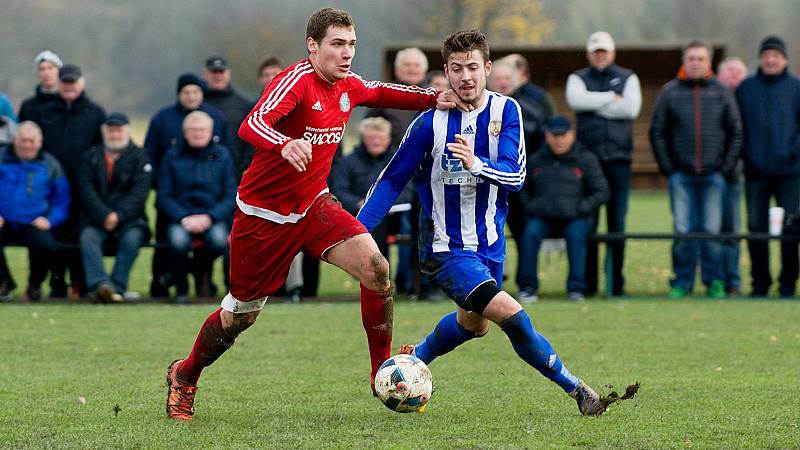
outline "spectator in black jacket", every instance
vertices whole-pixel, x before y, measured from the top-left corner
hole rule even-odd
[[[222,112],[228,125],[228,130],[230,134],[228,138],[228,148],[234,161],[235,166],[240,177],[249,164],[252,157],[252,148],[239,138],[237,132],[241,123],[253,107],[254,103],[243,96],[233,88],[231,80],[231,70],[228,62],[223,56],[211,56],[206,61],[202,76],[207,86],[205,94],[205,101]]]
[[[365,118],[360,123],[361,144],[337,163],[330,179],[330,190],[339,200],[345,210],[355,216],[363,205],[369,189],[392,158],[397,149],[390,146],[391,125],[387,120],[379,117]],[[389,254],[386,239],[389,232],[389,221],[390,215],[373,230],[372,235],[382,254],[388,258]],[[408,185],[395,203],[401,209],[410,210],[413,199],[413,192]]]
[[[595,211],[609,196],[609,188],[596,157],[575,141],[575,133],[567,117],[558,115],[548,119],[545,125],[547,150],[538,152],[530,157],[527,167],[527,178],[520,194],[521,203],[527,217],[527,222],[520,240],[522,259],[520,266],[520,301],[529,302],[538,300],[537,260],[541,241],[550,236],[562,234],[566,241],[569,266],[567,282],[568,299],[581,302],[584,298],[587,237],[592,228],[592,218]]]
[[[145,151],[132,143],[130,139],[130,127],[128,117],[121,113],[113,113],[108,115],[102,128],[103,146],[92,147],[86,155],[79,169],[79,191],[83,208],[83,225],[80,235],[80,249],[86,274],[86,283],[96,301],[104,303],[120,303],[126,291],[130,272],[142,244],[149,239],[149,232],[145,211],[145,203],[150,189],[152,168]],[[116,259],[111,276],[105,271],[103,262],[104,248],[110,242],[116,249]]]
[[[761,41],[758,72],[744,80],[737,89],[736,95],[741,112],[744,129],[744,152],[745,188],[748,228],[752,232],[767,232],[769,203],[773,197],[777,205],[785,209],[786,213],[796,215],[800,206],[800,79],[789,70],[785,42],[777,36],[770,36]],[[751,259],[752,297],[766,297],[772,284],[768,241],[747,241]],[[797,240],[782,240],[781,245],[781,269],[779,277],[779,296],[790,297],[795,295],[800,264]]]
[[[40,82],[35,89],[35,95],[23,101],[20,107],[19,116],[19,121],[30,120],[35,120],[37,112],[47,104],[54,101],[58,98],[59,72],[63,64],[60,58],[54,53],[48,50],[45,50],[37,55],[34,61],[37,76]]]
[[[712,48],[702,41],[693,41],[684,49],[682,66],[676,78],[665,85],[658,97],[650,129],[650,141],[660,169],[669,179],[669,188],[675,232],[681,234],[697,231],[719,234],[722,220],[722,205],[726,177],[731,177],[734,173],[742,142],[742,131],[739,113],[732,93],[714,78],[711,70]],[[672,253],[674,277],[670,294],[671,298],[682,298],[692,290],[697,258],[697,241],[678,239],[673,244]],[[726,296],[723,278],[721,244],[720,240],[703,240],[700,244],[702,282],[708,287],[708,295],[713,298],[722,298]]]
[[[231,218],[235,205],[237,180],[232,160],[227,149],[212,141],[213,118],[201,111],[194,111],[186,116],[183,125],[185,139],[182,147],[172,149],[165,155],[159,173],[157,207],[168,218],[167,236],[172,262],[172,278],[176,287],[175,303],[184,303],[188,301],[188,288],[187,273],[188,255],[193,247],[193,241],[202,241],[202,252],[194,251],[194,257],[212,261],[226,250]]]
[[[53,101],[44,105],[41,109],[34,111],[31,119],[40,125],[44,136],[43,149],[55,157],[62,166],[70,184],[73,201],[70,206],[70,212],[67,221],[55,230],[56,239],[63,242],[77,243],[79,238],[81,204],[78,192],[78,184],[77,169],[87,151],[93,146],[102,144],[101,126],[105,118],[105,113],[102,107],[93,102],[85,93],[85,81],[81,69],[74,65],[64,65],[59,72],[59,96]],[[80,252],[76,249],[59,250],[60,256],[55,260],[50,279],[51,297],[65,297],[67,293],[65,278],[66,267],[69,268],[73,295],[86,295],[85,277]]]
[[[589,66],[573,72],[567,79],[566,92],[567,103],[577,116],[577,140],[597,156],[609,185],[610,197],[605,206],[607,229],[612,232],[624,232],[627,212],[633,154],[633,125],[640,112],[642,101],[640,83],[635,73],[614,63],[616,55],[614,40],[607,32],[597,31],[587,39],[586,54]],[[624,296],[624,240],[607,243],[606,263],[611,269],[611,292],[606,292],[606,296]],[[587,253],[587,290],[591,295],[597,291],[598,267],[598,243],[590,242]],[[594,227],[598,222],[598,217],[594,217]]]

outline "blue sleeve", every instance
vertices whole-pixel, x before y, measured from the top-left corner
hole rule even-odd
[[[382,220],[410,180],[421,162],[425,154],[431,150],[433,144],[432,121],[433,110],[417,117],[409,126],[399,148],[368,192],[365,203],[357,215],[357,219],[361,221],[369,231],[373,230]]]
[[[526,172],[526,152],[522,124],[520,108],[516,101],[508,97],[504,108],[501,129],[498,139],[498,152],[497,161],[492,161],[487,157],[476,156],[480,161],[477,169],[473,167],[472,173],[496,185],[509,191],[519,191],[524,183]]]
[[[215,205],[210,209],[209,214],[215,222],[230,222],[235,206],[235,200],[237,188],[237,178],[233,162],[226,148],[224,155],[225,162],[223,172],[223,178],[224,188],[220,193],[220,197]]]
[[[161,134],[159,116],[158,114],[151,119],[145,139],[144,146],[153,169],[153,179],[155,182],[161,163],[161,156],[158,151]]]
[[[62,174],[52,181],[48,195],[48,203],[50,207],[48,218],[52,228],[57,227],[65,222],[67,218],[71,201],[69,184],[66,177]]]
[[[9,98],[4,94],[0,92],[0,115],[5,116],[11,119],[15,122],[18,122],[18,118],[14,111],[13,107]]]
[[[159,177],[157,181],[157,208],[161,211],[174,223],[178,223],[189,214],[176,197],[174,182],[176,175],[171,163],[172,159],[171,154],[167,154],[163,159],[158,173]]]

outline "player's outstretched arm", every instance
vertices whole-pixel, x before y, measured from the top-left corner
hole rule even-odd
[[[426,152],[430,150],[433,144],[433,135],[430,125],[432,110],[419,116],[410,124],[405,136],[398,150],[368,192],[365,203],[359,212],[357,217],[370,232],[380,223],[412,177],[415,171],[419,166]]]

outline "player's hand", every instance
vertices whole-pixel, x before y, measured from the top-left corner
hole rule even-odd
[[[474,163],[474,154],[473,150],[469,145],[466,139],[461,134],[454,134],[456,142],[446,144],[448,149],[457,159],[461,160],[463,167],[467,170],[471,170]]]
[[[291,164],[297,171],[301,172],[306,170],[306,165],[312,161],[312,145],[308,141],[301,139],[297,139],[289,142],[281,151],[281,156]]]
[[[49,220],[46,218],[42,216],[40,216],[33,220],[30,224],[40,231],[47,231],[51,228],[51,224]]]
[[[467,112],[471,111],[475,108],[473,106],[465,103],[460,99],[452,89],[442,92],[438,95],[436,109],[443,110],[457,108],[462,111]]]
[[[106,231],[111,231],[115,229],[119,223],[119,217],[116,212],[112,212],[107,215],[104,221],[103,226]]]

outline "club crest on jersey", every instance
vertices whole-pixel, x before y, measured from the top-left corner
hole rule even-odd
[[[348,112],[350,109],[350,101],[347,92],[345,92],[341,94],[339,101],[340,110],[343,112]]]
[[[496,120],[495,121],[491,121],[488,126],[488,132],[489,132],[491,136],[495,137],[499,136],[500,133],[502,128],[502,121]]]

